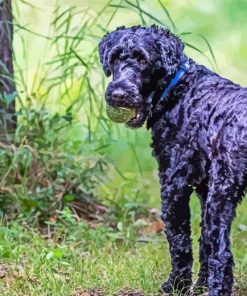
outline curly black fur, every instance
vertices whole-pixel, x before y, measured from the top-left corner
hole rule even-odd
[[[122,27],[104,37],[99,46],[99,53],[106,75],[113,74],[113,80],[109,85],[106,91],[107,104],[136,108],[136,116],[126,124],[131,127],[140,127],[147,119],[147,127],[151,128],[153,141],[152,145],[154,157],[158,160],[162,202],[162,218],[165,224],[165,230],[170,247],[172,263],[172,269],[169,279],[163,284],[162,289],[169,294],[175,289],[186,293],[192,282],[192,256],[189,201],[192,190],[196,191],[201,201],[202,215],[200,247],[200,262],[201,266],[196,288],[209,286],[209,296],[221,295],[226,296],[231,295],[233,282],[233,257],[231,252],[229,235],[237,204],[242,200],[247,183],[247,89],[221,77],[189,59],[190,69],[170,92],[167,97],[161,114],[151,113],[148,101],[150,93],[154,91],[153,104],[158,101],[161,94],[180,67],[181,61],[187,58],[183,52],[184,45],[180,39],[168,31],[154,26],[147,28],[138,26],[130,28]]]

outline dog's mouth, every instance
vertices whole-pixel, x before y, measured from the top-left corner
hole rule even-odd
[[[127,126],[131,128],[136,128],[141,127],[144,123],[146,119],[147,115],[147,112],[144,106],[143,105],[135,109],[135,116],[128,121],[126,123]]]
[[[137,99],[135,101],[139,103],[134,103],[134,105],[131,104],[127,107],[134,107],[135,111],[134,115],[130,120],[126,122],[126,126],[132,128],[137,128],[141,127],[144,123],[147,117],[148,112],[147,109],[145,102],[142,95],[139,95]]]
[[[113,108],[121,108],[128,109],[132,110],[130,118],[129,118],[125,121],[120,121],[122,120],[116,121],[114,122],[125,123],[128,127],[132,128],[136,128],[141,127],[144,123],[146,119],[147,115],[147,113],[144,101],[142,95],[139,94],[136,96],[131,95],[123,100],[113,100],[111,95],[106,94],[106,99],[107,105],[112,107]]]
[[[135,128],[142,126],[145,121],[146,117],[146,114],[145,109],[143,105],[137,107],[133,107],[133,105],[127,106],[129,105],[123,104],[125,105],[119,104],[107,104],[106,107],[106,112],[109,118],[113,121],[117,123],[125,123],[128,127]]]

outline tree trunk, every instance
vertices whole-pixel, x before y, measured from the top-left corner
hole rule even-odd
[[[13,49],[12,45],[13,35],[12,10],[11,0],[0,0],[0,141],[11,141],[11,136],[14,132],[16,127],[15,101],[16,93],[16,89],[14,81],[13,58]]]

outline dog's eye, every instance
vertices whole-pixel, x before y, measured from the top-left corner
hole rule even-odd
[[[119,61],[120,57],[120,53],[122,53],[118,50],[119,51],[115,51],[115,52],[111,54],[110,59],[109,57],[110,64],[114,65],[115,64]]]
[[[112,64],[116,64],[118,61],[118,57],[113,57],[115,58],[112,58],[111,62]]]
[[[140,62],[142,65],[146,65],[147,63],[147,61],[146,60],[142,58],[140,61]]]
[[[143,65],[147,64],[147,62],[143,54],[142,53],[138,51],[134,51],[133,54],[133,58],[137,60],[137,61]]]

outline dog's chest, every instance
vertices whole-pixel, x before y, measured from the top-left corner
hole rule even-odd
[[[198,131],[197,124],[193,119],[193,114],[188,114],[187,110],[184,110],[184,106],[178,106],[177,108],[167,113],[158,121],[154,125],[152,129],[152,137],[153,141],[152,145],[153,151],[153,155],[158,161],[160,171],[165,171],[168,178],[172,178],[172,175],[183,176],[187,183],[194,185],[201,181],[201,179],[205,177],[203,171],[205,172],[205,167],[194,165],[199,163],[206,166],[206,162],[204,160],[202,155],[200,155],[198,147],[197,134]]]
[[[197,133],[198,129],[197,127],[198,121],[191,109],[186,107],[184,104],[180,103],[171,110],[164,113],[162,117],[155,123],[152,129],[153,143],[153,148],[157,154],[166,153],[169,157],[172,150],[175,149],[179,150],[190,149],[197,149]]]

